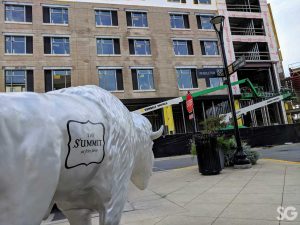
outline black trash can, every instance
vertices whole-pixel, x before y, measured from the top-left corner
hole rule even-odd
[[[196,146],[197,156],[199,171],[202,175],[216,175],[220,173],[222,169],[220,158],[220,152],[217,145],[217,136],[215,135],[196,135],[195,138],[195,142]]]

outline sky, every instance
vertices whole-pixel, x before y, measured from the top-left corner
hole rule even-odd
[[[268,0],[268,3],[271,3],[272,10],[275,23],[283,56],[283,63],[285,71],[285,76],[289,76],[288,68],[290,64],[300,62],[300,0]]]

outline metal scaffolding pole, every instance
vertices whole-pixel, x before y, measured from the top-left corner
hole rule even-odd
[[[206,120],[206,115],[204,102],[203,101],[201,102],[203,113],[203,118],[205,122]]]
[[[271,126],[271,121],[270,117],[269,110],[268,106],[265,106],[266,113],[269,126],[270,124]]]

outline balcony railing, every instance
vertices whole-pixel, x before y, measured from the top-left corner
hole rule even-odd
[[[250,12],[261,12],[260,6],[258,5],[247,5],[231,4],[227,4],[227,10],[229,11],[233,11]]]
[[[264,28],[247,28],[235,27],[231,27],[231,31],[232,35],[260,35],[264,36],[265,35],[265,31]]]
[[[241,58],[239,57],[245,56],[245,59],[248,61],[255,61],[266,60],[270,60],[270,56],[269,52],[252,52],[254,51],[250,52],[249,51],[247,52],[235,52],[236,59]]]

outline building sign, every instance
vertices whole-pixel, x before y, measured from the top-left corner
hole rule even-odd
[[[200,78],[209,78],[218,77],[220,73],[221,75],[223,72],[223,68],[204,68],[200,69],[197,69],[197,77]]]
[[[239,70],[239,69],[244,67],[245,65],[246,67],[246,61],[245,56],[240,57],[238,60],[235,61],[227,67],[228,75],[229,76],[233,74]],[[222,70],[218,75],[219,77],[223,77],[224,76],[224,72]]]
[[[237,60],[232,63],[228,68],[228,72],[230,76],[232,74],[234,73],[241,68],[242,68],[246,65],[246,61],[245,56],[240,57],[238,60]]]

